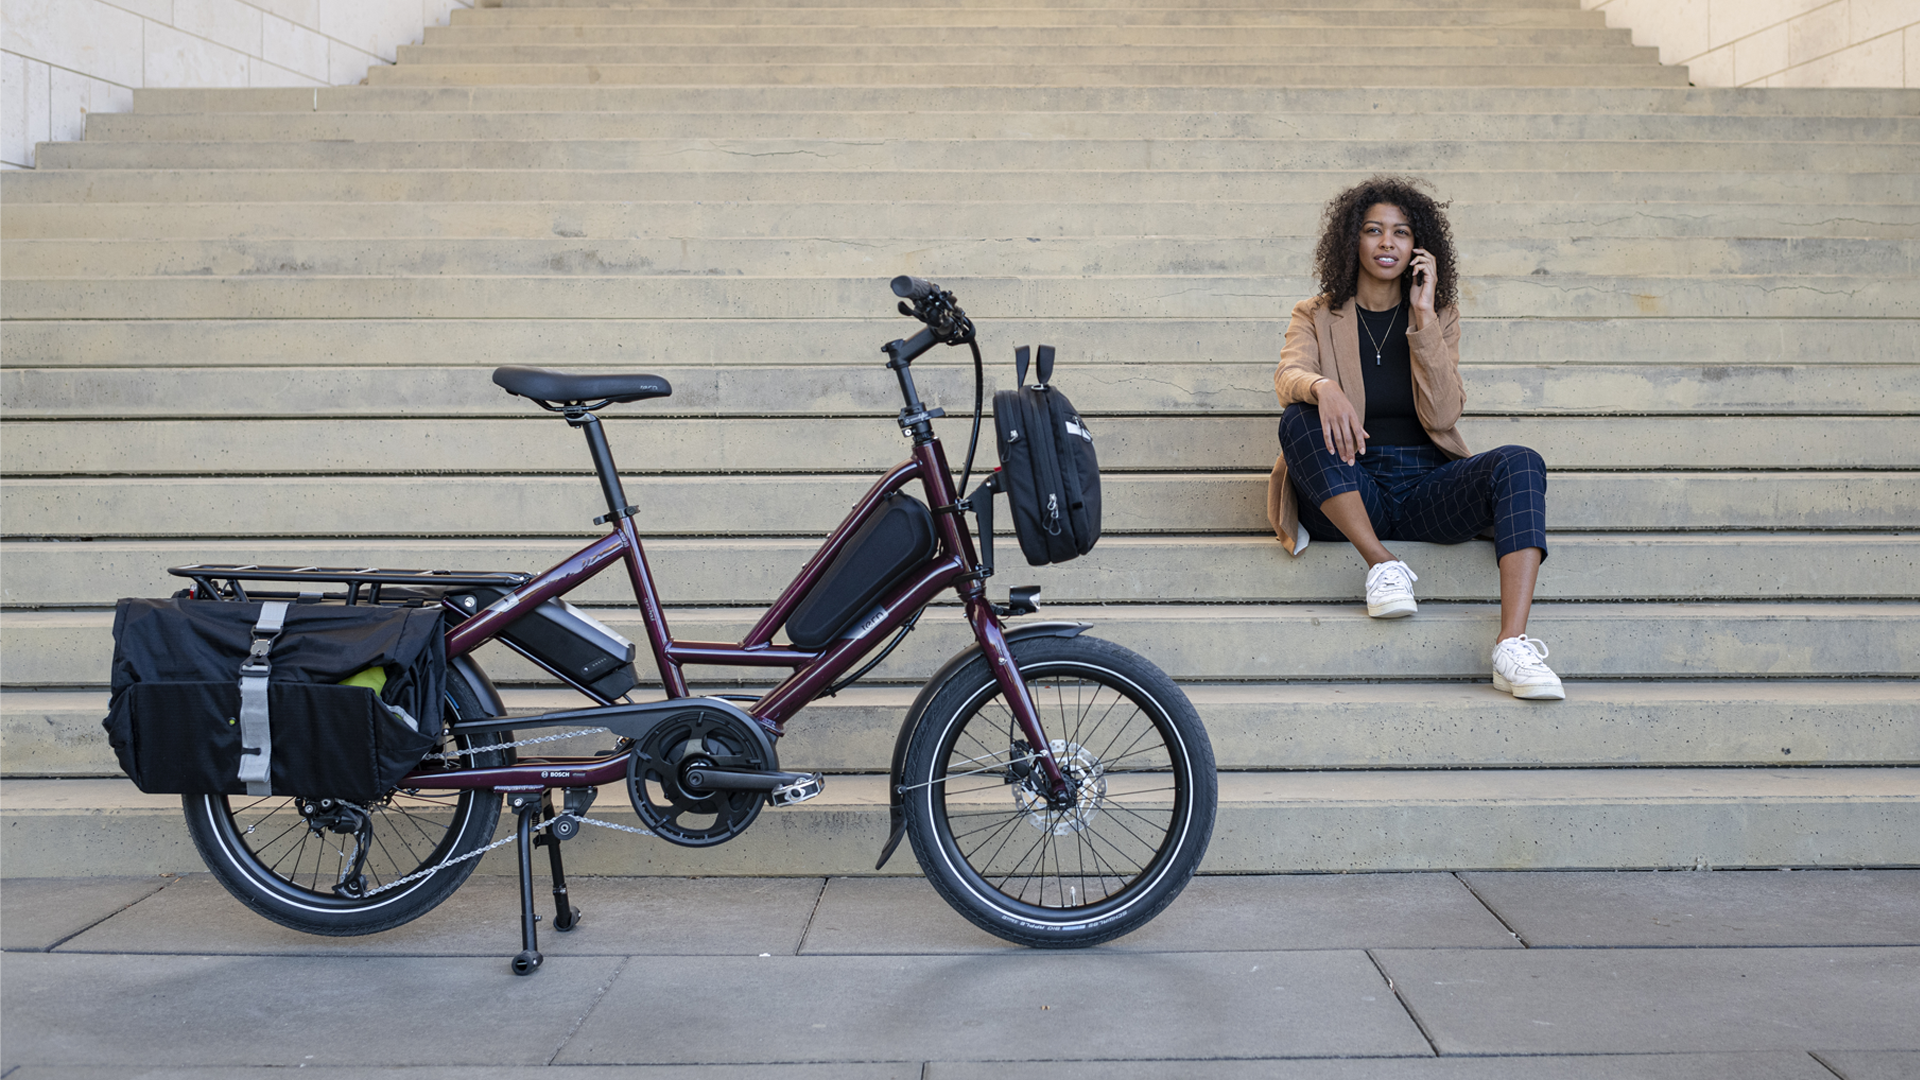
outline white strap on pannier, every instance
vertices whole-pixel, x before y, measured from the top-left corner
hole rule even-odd
[[[272,744],[268,703],[268,686],[271,667],[268,655],[283,626],[290,603],[283,601],[263,602],[260,617],[252,629],[252,640],[249,655],[241,665],[239,685],[241,705],[238,721],[243,752],[239,758],[238,778],[245,783],[249,796],[269,796],[273,794],[270,783]]]

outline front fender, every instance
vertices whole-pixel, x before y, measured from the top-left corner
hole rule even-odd
[[[904,796],[900,791],[907,752],[911,737],[933,697],[951,676],[982,652],[980,644],[976,642],[951,656],[922,687],[903,719],[892,754],[888,786],[890,798],[890,834],[875,865],[876,871],[883,868],[900,843],[905,831]],[[1003,630],[1008,644],[1028,638],[1048,636],[1073,638],[1091,628],[1092,623],[1053,621],[1031,623]]]

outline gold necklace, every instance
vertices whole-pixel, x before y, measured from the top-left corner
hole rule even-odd
[[[1379,339],[1376,339],[1368,325],[1364,314],[1366,310],[1359,305],[1357,299],[1354,303],[1355,309],[1360,321],[1376,351],[1376,366],[1383,366],[1383,347]],[[1404,301],[1392,310],[1389,322],[1383,334],[1387,335],[1387,340],[1391,340],[1391,331],[1401,306]]]

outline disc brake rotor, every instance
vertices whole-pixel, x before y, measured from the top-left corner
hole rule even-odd
[[[757,816],[767,797],[761,791],[690,791],[683,781],[688,772],[701,767],[765,771],[776,767],[760,733],[747,729],[742,721],[718,710],[696,710],[664,720],[646,735],[629,760],[628,791],[635,810],[643,823],[659,837],[683,846],[702,847],[723,843],[742,833]]]
[[[1072,805],[1057,810],[1051,805],[1045,790],[1047,782],[1045,771],[1034,764],[1014,786],[1014,796],[1018,809],[1027,816],[1028,823],[1034,828],[1060,836],[1086,829],[1097,815],[1106,793],[1105,767],[1101,760],[1081,745],[1064,740],[1052,740],[1049,747],[1063,772],[1075,784],[1075,799]],[[1013,757],[1024,758],[1026,743],[1016,743]]]

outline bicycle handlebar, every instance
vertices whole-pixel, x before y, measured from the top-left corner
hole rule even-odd
[[[928,296],[936,294],[940,291],[938,286],[919,278],[902,274],[891,280],[891,288],[895,295],[917,304]]]

